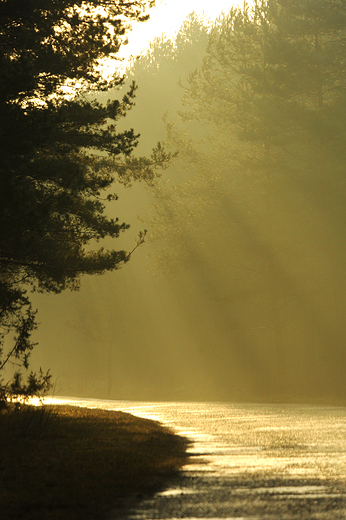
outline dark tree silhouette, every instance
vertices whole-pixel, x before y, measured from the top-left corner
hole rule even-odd
[[[162,149],[158,149],[148,158],[131,159],[131,153],[138,143],[138,136],[133,129],[117,132],[118,122],[132,106],[136,88],[133,83],[123,98],[102,104],[92,99],[91,93],[123,85],[123,77],[115,75],[110,81],[103,78],[101,65],[104,59],[115,59],[132,21],[145,21],[148,17],[144,11],[154,3],[146,0],[124,2],[101,0],[27,0],[7,0],[0,2],[0,114],[0,326],[1,330],[0,371],[12,362],[28,367],[28,355],[33,346],[30,335],[36,325],[28,291],[59,292],[66,289],[77,289],[82,274],[97,274],[116,269],[128,260],[131,253],[101,247],[98,242],[108,237],[115,238],[129,226],[105,215],[106,204],[113,204],[117,197],[113,192],[114,181],[130,184],[131,179],[142,179],[150,182],[156,174],[154,168],[163,161]],[[18,373],[10,386],[2,384],[2,398],[9,389],[16,394],[47,390],[50,378],[42,373],[38,379],[33,375],[25,388]],[[14,333],[13,344],[9,346],[6,337]]]

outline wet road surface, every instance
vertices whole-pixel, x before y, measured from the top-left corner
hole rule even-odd
[[[191,449],[192,463],[185,467],[181,477],[172,483],[172,487],[148,500],[143,500],[139,507],[131,512],[129,520],[172,519],[178,518],[201,519],[206,518],[239,520],[243,519],[280,520],[346,520],[346,408],[317,406],[198,403],[142,403],[138,402],[77,400],[75,404],[127,411],[135,415],[158,420],[174,428],[177,432],[190,438],[193,442]]]

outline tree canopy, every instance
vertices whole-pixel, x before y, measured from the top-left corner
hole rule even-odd
[[[154,169],[164,161],[164,152],[159,148],[148,158],[131,159],[131,153],[137,144],[139,135],[132,129],[117,132],[118,122],[134,104],[136,86],[132,84],[122,99],[101,103],[92,99],[92,93],[122,85],[124,80],[120,75],[106,80],[102,73],[103,59],[115,59],[131,23],[148,19],[145,9],[154,4],[150,1],[68,0],[2,0],[0,4],[0,65],[2,70],[0,85],[0,153],[0,325],[1,329],[0,370],[14,358],[28,367],[27,356],[32,347],[30,335],[36,324],[28,291],[59,292],[67,288],[77,289],[82,274],[96,274],[115,269],[128,260],[131,253],[104,248],[97,243],[108,237],[115,238],[130,226],[107,216],[104,209],[118,198],[113,192],[115,180],[129,185],[131,179],[151,181],[156,174]],[[14,333],[14,342],[5,354],[6,335]],[[18,376],[12,388],[20,388]]]
[[[174,265],[200,272],[200,280],[215,303],[218,323],[227,330],[224,349],[218,351],[220,363],[235,377],[240,358],[248,367],[257,366],[256,374],[261,381],[261,391],[291,392],[293,380],[297,392],[323,392],[337,395],[346,392],[342,370],[345,360],[344,344],[346,335],[345,322],[345,187],[345,67],[346,3],[338,0],[311,0],[303,1],[269,0],[255,2],[220,16],[210,30],[202,65],[192,70],[188,80],[183,82],[183,106],[178,124],[167,123],[167,141],[179,154],[174,168],[180,168],[187,181],[173,185],[162,183],[156,187],[156,214],[150,223],[152,239],[158,248],[160,265],[166,268]],[[227,315],[227,323],[221,323],[221,314]]]

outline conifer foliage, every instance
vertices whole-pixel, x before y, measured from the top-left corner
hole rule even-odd
[[[182,185],[159,184],[156,190],[156,213],[150,224],[152,238],[159,247],[159,266],[167,270],[183,266],[201,272],[201,285],[210,286],[210,300],[218,303],[208,304],[218,314],[227,313],[227,323],[219,325],[227,331],[225,347],[219,349],[219,373],[228,365],[227,380],[237,377],[237,363],[249,371],[249,385],[253,384],[252,363],[262,380],[258,388],[266,393],[291,392],[295,384],[297,393],[310,391],[336,395],[346,395],[344,372],[346,328],[345,314],[346,188],[345,180],[346,4],[345,0],[256,0],[221,15],[210,28],[202,65],[192,69],[189,78],[182,82],[184,89],[180,119],[167,124],[167,142],[179,153],[176,165],[186,180]],[[222,290],[216,283],[222,279]]]
[[[30,336],[36,326],[35,314],[30,305],[29,290],[58,293],[67,288],[77,289],[81,274],[93,274],[116,269],[129,259],[129,253],[101,248],[96,243],[107,237],[115,238],[129,226],[105,215],[105,206],[118,198],[111,192],[114,181],[129,183],[131,179],[131,153],[140,137],[132,129],[117,133],[117,122],[132,107],[136,88],[134,83],[121,100],[114,100],[104,104],[92,99],[90,93],[120,86],[123,82],[121,75],[106,80],[101,72],[103,59],[115,59],[131,22],[146,20],[148,16],[145,11],[154,2],[143,0],[122,1],[99,0],[0,0],[0,135],[0,328],[1,332],[0,371],[13,362],[28,368],[28,355],[33,346]],[[18,372],[10,385],[1,385],[3,400],[9,393],[28,394],[48,390],[49,374],[31,375],[27,385],[22,384]],[[154,175],[151,159],[136,159],[133,177],[149,181]],[[159,159],[156,152],[154,162]]]

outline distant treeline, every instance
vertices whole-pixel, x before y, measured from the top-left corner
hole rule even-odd
[[[166,149],[177,153],[175,161],[154,188],[154,203],[147,219],[151,242],[156,251],[157,269],[174,275],[182,287],[194,286],[194,304],[189,306],[198,350],[226,395],[281,396],[287,398],[346,398],[346,192],[346,2],[337,0],[268,0],[231,10],[210,24],[192,13],[174,39],[160,38],[153,41],[149,52],[133,64],[130,74],[139,84],[136,109],[128,116],[144,136],[140,146],[148,147],[158,139],[165,141]]]

